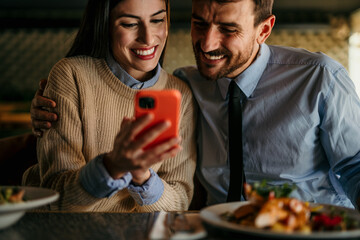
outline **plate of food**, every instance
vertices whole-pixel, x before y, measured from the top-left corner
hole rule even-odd
[[[267,187],[263,184],[259,184],[252,186],[245,183],[245,189],[248,201],[242,202],[233,202],[214,205],[205,208],[200,211],[201,220],[213,228],[240,234],[277,239],[349,239],[360,238],[360,213],[353,209],[325,204],[319,204],[304,202],[294,198],[287,197],[294,187],[286,185],[279,187]]]
[[[0,186],[0,229],[5,228],[13,224],[17,221],[24,215],[27,210],[33,209],[50,203],[55,201],[59,198],[59,194],[55,191],[49,189],[36,187],[14,186]]]

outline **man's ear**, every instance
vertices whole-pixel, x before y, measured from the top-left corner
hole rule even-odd
[[[259,45],[265,42],[265,41],[270,35],[275,22],[275,17],[276,16],[272,15],[269,17],[261,23],[259,24],[258,29],[259,32],[258,33],[257,42]]]

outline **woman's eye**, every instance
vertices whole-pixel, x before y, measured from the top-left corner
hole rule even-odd
[[[154,19],[150,21],[153,23],[161,23],[165,21],[165,19]]]
[[[125,28],[132,28],[137,26],[137,24],[135,23],[121,23],[120,25],[124,27]]]

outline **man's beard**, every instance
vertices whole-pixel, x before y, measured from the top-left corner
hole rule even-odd
[[[201,61],[200,55],[203,53],[200,46],[200,42],[196,42],[198,43],[193,44],[193,49],[198,69],[201,75],[207,79],[211,81],[215,81],[220,78],[227,77],[240,68],[250,59],[252,54],[254,50],[254,45],[251,45],[250,51],[246,51],[244,54],[240,55],[241,54],[234,56],[229,50],[225,49],[219,49],[206,53],[215,56],[225,55],[226,62],[222,68],[214,74],[210,75],[206,73],[208,68],[216,67],[218,66],[212,66]]]

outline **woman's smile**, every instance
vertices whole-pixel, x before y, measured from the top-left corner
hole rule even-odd
[[[141,48],[131,49],[131,51],[134,55],[135,56],[143,60],[149,60],[154,58],[156,53],[157,47],[159,46],[152,46],[154,47],[145,48]]]

